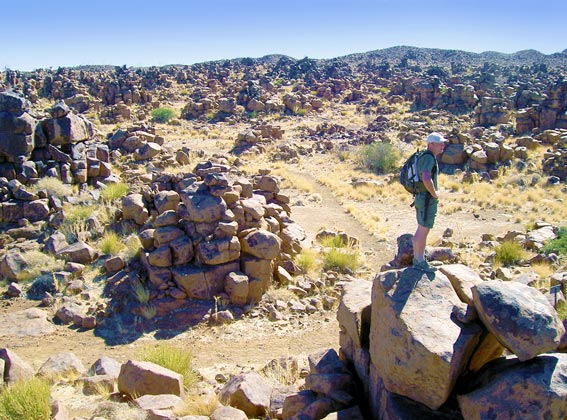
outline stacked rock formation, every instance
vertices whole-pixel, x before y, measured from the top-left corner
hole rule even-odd
[[[539,291],[522,283],[496,280],[483,281],[478,274],[463,264],[444,265],[434,274],[424,274],[413,269],[393,270],[381,273],[371,282],[361,280],[347,283],[337,315],[341,326],[340,341],[342,358],[350,364],[362,383],[369,419],[404,419],[427,418],[462,419],[491,418],[494,413],[504,413],[505,418],[563,418],[567,412],[566,389],[567,356],[563,355],[565,330],[553,307]]]
[[[301,251],[301,242],[305,236],[303,229],[291,220],[287,197],[279,193],[279,180],[264,171],[251,181],[245,178],[230,176],[228,166],[216,164],[209,161],[197,166],[195,172],[171,183],[172,189],[159,191],[153,197],[141,194],[131,194],[123,199],[123,218],[142,226],[139,235],[143,248],[141,259],[149,280],[159,292],[156,297],[211,299],[224,293],[232,303],[240,305],[258,302],[274,280],[274,275],[279,282],[287,282],[290,277],[289,272],[294,272],[293,256]]]
[[[51,117],[37,120],[27,113],[28,101],[13,92],[2,92],[0,98],[0,175],[9,181],[16,180],[25,185],[44,176],[52,176],[70,184],[94,183],[103,181],[111,175],[108,146],[94,140],[95,130],[91,122],[79,115],[74,114],[64,102],[58,102],[50,109]]]
[[[547,130],[536,137],[545,145],[551,145],[553,149],[548,149],[544,156],[544,161],[542,167],[543,171],[549,175],[558,177],[559,179],[563,181],[567,179],[567,129],[561,130]]]

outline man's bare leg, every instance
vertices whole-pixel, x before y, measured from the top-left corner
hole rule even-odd
[[[413,239],[413,247],[414,259],[420,262],[424,261],[425,257],[424,256],[427,238],[429,233],[430,229],[420,225],[419,224]]]

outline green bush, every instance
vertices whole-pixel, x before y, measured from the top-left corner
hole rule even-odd
[[[167,342],[162,342],[155,346],[147,346],[142,349],[141,356],[144,361],[152,362],[182,375],[184,379],[184,384],[186,387],[190,387],[198,382],[198,378],[196,373],[192,368],[192,355],[191,351],[184,347]]]
[[[34,185],[30,186],[30,191],[36,193],[41,190],[46,191],[49,196],[53,196],[61,198],[72,195],[73,191],[72,186],[68,184],[64,184],[62,181],[57,178],[53,177],[43,177]]]
[[[561,255],[567,255],[567,227],[560,227],[557,232],[557,238],[550,240],[542,249],[543,254],[549,254],[553,253]]]
[[[361,266],[360,255],[359,251],[352,247],[337,248],[333,247],[327,252],[325,254],[323,258],[323,268],[326,270],[335,270],[342,272],[349,270],[354,272]]]
[[[151,118],[152,122],[157,123],[166,123],[170,120],[175,117],[175,113],[173,109],[162,107],[160,107],[153,110],[152,110],[151,114]]]
[[[566,319],[567,317],[567,304],[563,301],[559,301],[557,302],[556,311],[560,320],[562,321]]]
[[[63,269],[64,263],[60,260],[49,254],[44,253],[38,250],[30,250],[24,252],[22,255],[24,264],[20,271],[17,274],[17,282],[24,283],[32,281],[44,273],[47,273]]]
[[[50,394],[50,384],[36,377],[31,379],[18,381],[8,388],[3,389],[0,393],[0,420],[49,420],[51,417]]]
[[[525,251],[519,243],[512,241],[505,241],[499,245],[495,248],[496,256],[496,261],[506,266],[513,265],[523,259],[525,255]]]
[[[362,166],[379,174],[387,174],[398,168],[398,163],[400,156],[399,151],[389,143],[377,142],[363,146],[360,151],[360,160]]]
[[[123,238],[119,237],[114,231],[107,231],[100,240],[100,249],[103,254],[112,255],[117,255],[121,250],[125,248],[125,244],[123,242]]]
[[[112,202],[123,197],[128,194],[129,190],[128,184],[121,182],[117,183],[113,183],[106,185],[106,187],[101,190],[101,198],[106,202]]]
[[[314,270],[317,265],[316,254],[313,250],[309,249],[305,249],[299,254],[295,256],[294,260],[298,267],[305,273],[309,273]]]

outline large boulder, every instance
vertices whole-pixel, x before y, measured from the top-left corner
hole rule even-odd
[[[523,362],[543,353],[557,350],[561,338],[565,333],[565,329],[552,305],[548,302],[545,296],[534,288],[517,282],[505,282],[491,279],[472,288],[474,304],[481,320],[489,331],[497,338],[499,342],[513,353]]]
[[[22,311],[10,312],[0,315],[0,337],[12,337],[12,338],[28,336],[35,337],[39,337],[47,335],[54,331],[55,327],[51,321],[51,314],[41,309],[33,307]]]
[[[135,396],[169,394],[177,395],[183,398],[185,394],[182,375],[158,365],[150,362],[129,360],[121,366],[120,373],[118,377],[118,388],[120,392],[131,396]]]
[[[237,237],[232,237],[228,238],[224,238],[201,242],[196,246],[197,257],[201,263],[209,265],[221,264],[238,259],[240,256],[240,252],[241,248],[240,243]]]
[[[12,91],[7,91],[0,93],[0,112],[6,112],[18,116],[25,112],[29,111],[30,107],[30,102],[26,99],[20,95]]]
[[[34,137],[36,120],[27,113],[30,106],[29,101],[14,92],[0,92],[0,155],[5,157],[8,162],[16,162],[19,156],[23,156],[29,158],[34,147]]]
[[[222,198],[206,193],[191,194],[184,190],[180,193],[180,197],[185,207],[183,218],[189,221],[209,223],[218,221],[223,218],[227,209],[226,204]]]
[[[62,352],[54,355],[48,358],[48,360],[38,369],[38,375],[43,377],[55,379],[72,376],[80,376],[84,374],[86,370],[80,359],[72,352]]]
[[[79,241],[78,242],[71,244],[59,251],[56,255],[61,258],[65,259],[66,261],[71,262],[83,264],[90,264],[96,259],[97,255],[97,251],[85,242]]]
[[[146,222],[149,217],[149,213],[144,203],[142,194],[131,194],[122,198],[122,206],[123,216],[124,220],[134,220],[139,226]]]
[[[171,273],[178,288],[184,291],[189,297],[199,299],[210,299],[224,291],[224,285],[225,277],[231,272],[240,271],[240,263],[237,261],[232,261],[228,263],[211,266],[204,266],[200,267],[185,265],[171,268]]]
[[[34,375],[34,370],[16,354],[8,348],[0,348],[0,360],[4,360],[4,382],[8,384],[21,380],[31,379]]]
[[[58,118],[49,118],[41,121],[36,128],[36,137],[44,137],[48,144],[57,145],[66,145],[85,141],[91,139],[94,135],[94,129],[92,123],[79,115],[69,112],[68,114]]]
[[[372,306],[370,336],[370,349],[371,361],[389,392],[406,396],[427,406],[432,409],[438,409],[446,402],[459,376],[464,370],[469,359],[479,341],[482,330],[477,324],[463,324],[452,318],[453,307],[461,303],[446,276],[440,272],[426,274],[412,268],[403,270],[393,270],[378,275],[374,280],[372,292]]]
[[[279,236],[266,230],[258,229],[260,230],[255,230],[249,233],[240,240],[242,251],[261,259],[268,259],[266,260],[274,259],[279,256],[282,241]]]
[[[230,405],[244,411],[248,417],[263,417],[268,411],[270,403],[270,397],[272,390],[270,383],[257,373],[253,371],[234,376],[231,380],[229,380],[219,393],[219,398],[222,403],[226,405]]]
[[[458,165],[463,165],[467,161],[468,157],[463,144],[448,144],[445,148],[440,158],[440,162],[445,164]]]
[[[563,419],[567,414],[567,355],[558,353],[551,353],[539,356],[526,362],[521,362],[516,359],[499,359],[491,364],[476,381],[471,384],[475,388],[471,392],[456,396],[464,419],[487,419],[491,418],[512,419]]]
[[[473,299],[471,288],[483,282],[482,278],[473,270],[467,266],[462,264],[446,264],[439,268],[441,272],[447,276],[461,301],[468,304],[471,304]]]

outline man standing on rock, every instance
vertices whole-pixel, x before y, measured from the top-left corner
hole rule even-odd
[[[439,197],[438,186],[438,169],[437,156],[443,152],[447,141],[439,132],[432,132],[427,138],[427,152],[420,156],[417,163],[417,171],[426,191],[418,193],[415,198],[415,207],[418,226],[413,238],[413,250],[414,254],[413,267],[422,271],[429,272],[433,272],[437,269],[429,265],[425,258],[425,250],[427,238],[430,230],[433,227],[437,211]]]

